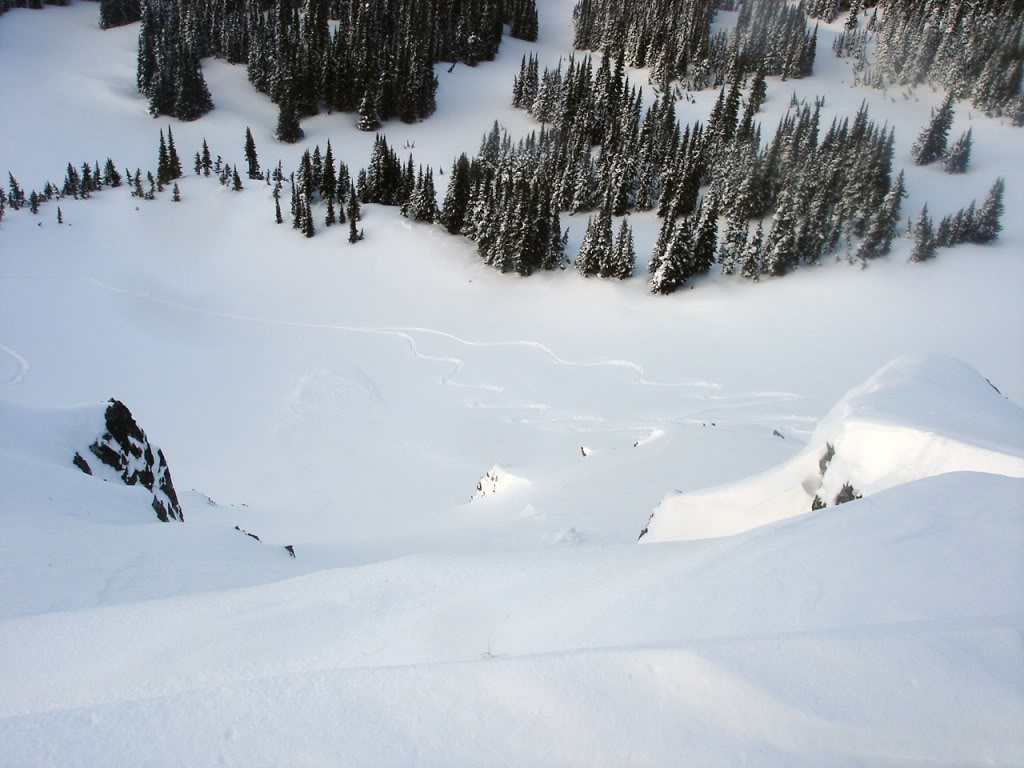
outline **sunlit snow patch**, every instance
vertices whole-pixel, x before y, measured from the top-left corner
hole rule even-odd
[[[495,464],[491,469],[482,476],[478,482],[476,492],[472,498],[473,500],[488,496],[524,488],[530,485],[528,480],[508,472]]]
[[[665,497],[654,512],[641,538],[645,541],[687,540],[729,535],[800,514],[924,478],[959,471],[984,472],[1024,478],[1024,410],[1002,396],[984,377],[965,363],[950,358],[906,356],[887,364],[867,381],[844,396],[820,422],[803,453],[779,467],[730,486]]]

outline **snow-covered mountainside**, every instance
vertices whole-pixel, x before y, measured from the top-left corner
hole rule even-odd
[[[437,62],[436,113],[359,131],[372,109],[303,111],[298,143],[278,141],[281,82],[261,93],[248,78],[248,57],[204,57],[200,68],[216,108],[191,122],[148,113],[167,92],[138,92],[140,22],[100,30],[98,9],[132,11],[131,1],[71,2],[0,12],[0,183],[59,190],[35,212],[7,207],[0,222],[0,768],[47,766],[795,766],[1024,765],[1024,344],[1023,129],[958,100],[948,135],[974,137],[966,174],[915,163],[915,138],[945,103],[941,86],[866,88],[874,43],[845,32],[847,13],[797,36],[802,60],[815,45],[813,75],[769,75],[757,118],[763,150],[788,114],[818,124],[820,150],[832,123],[870,114],[871,146],[891,153],[891,180],[903,169],[906,196],[888,255],[858,260],[863,236],[851,225],[825,257],[754,280],[718,264],[655,296],[648,268],[664,224],[656,209],[602,218],[595,210],[556,214],[569,259],[580,251],[590,218],[616,233],[628,219],[638,256],[632,273],[610,280],[572,268],[502,273],[481,259],[476,242],[372,201],[363,203],[354,244],[347,223],[326,227],[326,200],[296,204],[316,225],[312,239],[290,227],[290,175],[317,146],[358,176],[381,135],[399,156],[431,167],[439,205],[458,155],[476,153],[496,122],[513,144],[542,126],[513,102],[513,82],[532,61],[552,73],[574,53],[573,0],[539,0],[537,41],[504,36],[493,62],[475,55],[498,39],[496,25],[456,63]],[[999,176],[1005,179],[1003,230],[990,243],[964,242],[918,264],[902,220],[927,206],[936,223],[984,196]],[[661,139],[709,121],[720,90],[678,88],[663,104]],[[65,170],[109,159],[126,177],[122,186],[60,195]],[[171,133],[185,172],[151,195],[132,195],[134,171],[159,173],[161,137]],[[643,117],[669,64],[662,55],[651,70],[626,70]],[[584,134],[577,176],[605,184],[632,164],[598,170],[602,153]],[[263,27],[215,26],[220,45],[317,15],[319,5]],[[248,134],[264,171],[283,167],[283,184],[246,174]],[[206,144],[230,183],[192,171]],[[199,66],[191,40],[160,67]],[[162,4],[236,14],[246,2]],[[742,14],[719,11],[709,32],[730,34]],[[783,165],[817,150],[806,139],[775,158]],[[733,106],[743,112],[755,94],[751,72]],[[861,166],[829,173],[843,183],[863,176]],[[403,3],[340,3],[356,13]],[[991,100],[1007,78],[986,69]],[[530,0],[512,1],[519,31]],[[425,81],[423,60],[401,59]],[[324,37],[294,35],[306,51]],[[799,184],[781,197],[804,205]],[[318,18],[330,34],[347,22]]]
[[[946,358],[904,357],[890,363],[842,398],[820,422],[801,453],[781,466],[727,487],[666,497],[656,509],[644,533],[644,541],[668,541],[730,535],[785,518],[857,498],[926,477],[964,471],[1024,477],[1024,410],[1001,395],[989,381],[960,361]]]

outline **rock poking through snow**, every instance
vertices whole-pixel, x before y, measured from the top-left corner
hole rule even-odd
[[[506,471],[495,464],[491,469],[482,476],[477,484],[476,492],[471,500],[473,500],[517,488],[528,486],[530,481]]]
[[[1024,477],[1024,409],[998,394],[990,382],[965,363],[950,358],[906,356],[890,362],[860,386],[847,393],[820,422],[803,451],[784,465],[732,485],[664,497],[641,534],[643,541],[689,540],[731,535],[797,515],[829,508],[927,477],[965,471]]]
[[[128,408],[121,401],[110,399],[105,412],[106,431],[87,447],[92,456],[115,471],[126,485],[141,485],[153,493],[152,508],[163,523],[172,520],[183,521],[183,514],[163,452],[149,443],[144,431],[139,427]],[[88,460],[79,452],[75,452],[73,464],[87,474],[94,474]]]

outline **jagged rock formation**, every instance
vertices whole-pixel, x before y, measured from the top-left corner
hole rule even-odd
[[[164,523],[172,520],[183,521],[183,513],[171,477],[167,462],[161,450],[152,446],[126,406],[116,399],[110,399],[105,414],[106,431],[87,447],[89,452],[103,464],[114,470],[126,485],[141,485],[153,493],[152,507],[158,518]],[[73,460],[74,465],[87,474],[94,474],[89,462],[77,451]]]

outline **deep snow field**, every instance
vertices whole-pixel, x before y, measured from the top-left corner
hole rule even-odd
[[[250,87],[242,67],[203,61],[216,109],[195,123],[170,122],[185,171],[179,204],[106,189],[89,200],[48,203],[38,216],[9,210],[0,225],[0,766],[411,765],[1024,765],[1024,184],[1024,131],[958,107],[951,137],[973,127],[971,171],[960,178],[912,165],[908,149],[942,95],[922,87],[910,98],[851,86],[849,64],[830,52],[841,23],[821,27],[814,77],[769,85],[761,123],[768,136],[791,100],[827,95],[822,125],[868,101],[874,119],[896,125],[895,171],[906,169],[905,217],[927,203],[935,220],[983,196],[998,175],[1006,176],[1004,231],[995,245],[948,248],[927,264],[908,264],[909,239],[866,269],[835,262],[755,284],[714,273],[668,298],[648,294],[645,264],[658,230],[653,214],[635,215],[638,275],[620,284],[563,271],[519,279],[482,265],[470,242],[372,205],[364,207],[365,242],[350,246],[343,226],[306,238],[274,222],[270,188],[252,181],[237,194],[188,170],[205,136],[213,153],[241,166],[245,127],[252,128],[262,167],[295,168],[304,149],[327,144],[355,170],[367,164],[373,136],[356,131],[352,114],[304,119],[305,139],[292,147],[273,140],[278,109]],[[159,128],[134,88],[137,25],[101,32],[94,3],[0,16],[0,168],[31,191],[87,160],[155,169]],[[421,124],[384,126],[393,147],[414,143],[416,161],[447,169],[460,151],[472,154],[495,119],[516,138],[537,126],[507,104],[522,55],[533,50],[547,67],[571,53],[571,0],[541,0],[538,44],[505,38],[496,62],[439,69],[438,113]],[[143,491],[83,475],[70,462],[102,429],[102,401],[118,397],[167,456],[186,522],[158,523]],[[717,93],[708,90],[677,106],[682,121],[705,120]],[[829,499],[848,481],[866,498],[809,513],[815,492]],[[575,254],[586,219],[562,215]],[[837,452],[827,472],[818,468],[826,443]]]

